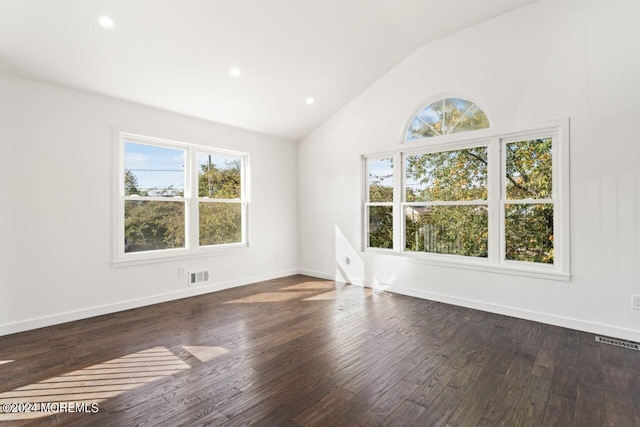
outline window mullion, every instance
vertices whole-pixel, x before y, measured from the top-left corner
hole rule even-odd
[[[403,241],[402,236],[404,232],[401,204],[403,200],[404,188],[404,178],[405,174],[403,158],[401,153],[396,153],[393,158],[394,166],[394,181],[393,204],[393,250],[397,252],[402,250]]]
[[[199,214],[198,191],[198,171],[196,170],[197,166],[197,150],[191,148],[188,150],[187,163],[185,169],[188,177],[187,182],[189,183],[187,189],[185,189],[185,195],[187,198],[187,206],[188,210],[186,227],[188,239],[187,242],[187,248],[194,249],[199,247]]]
[[[488,257],[490,262],[498,262],[502,259],[503,243],[503,217],[501,204],[503,184],[502,173],[504,169],[504,164],[501,154],[501,140],[495,139],[488,144],[488,205],[489,223],[488,244],[489,252]]]

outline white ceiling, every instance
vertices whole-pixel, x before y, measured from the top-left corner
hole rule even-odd
[[[88,91],[298,141],[417,48],[427,42],[531,3],[535,0],[239,0],[0,0],[0,72],[26,78]],[[98,25],[100,15],[109,15],[116,23],[109,31]],[[233,78],[227,72],[233,65],[241,69],[241,76]],[[306,97],[315,97],[316,103],[310,106],[305,104]]]

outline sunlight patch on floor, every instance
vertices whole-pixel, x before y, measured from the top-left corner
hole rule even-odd
[[[52,403],[65,402],[91,405],[119,395],[148,383],[190,368],[191,367],[165,347],[155,347],[71,372],[55,377],[0,393],[0,405],[7,403]],[[52,412],[3,413],[0,408],[0,421],[4,421],[52,416]]]
[[[182,348],[191,354],[199,360],[203,362],[206,362],[223,355],[229,353],[229,350],[223,347],[209,346],[182,346]]]
[[[271,302],[283,302],[292,300],[313,292],[265,292],[225,302],[225,304],[238,303],[248,303]]]
[[[310,281],[286,287],[280,289],[282,290],[320,290],[333,289],[337,286],[334,282],[320,281]]]
[[[373,292],[371,288],[363,288],[362,292],[356,293],[347,293],[344,291],[338,291],[336,290],[327,292],[304,299],[303,301],[310,301],[329,300],[346,299],[350,299],[365,298],[371,296]]]

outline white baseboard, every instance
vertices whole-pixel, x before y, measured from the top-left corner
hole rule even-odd
[[[0,336],[6,335],[121,311],[204,294],[297,274],[333,281],[346,282],[359,286],[364,286],[409,296],[451,304],[534,321],[602,335],[640,342],[640,332],[635,330],[577,319],[495,304],[432,292],[378,283],[374,284],[367,283],[363,280],[351,278],[347,280],[338,273],[332,274],[306,269],[295,269],[240,279],[232,281],[189,288],[178,291],[104,305],[16,322],[0,325]]]
[[[325,273],[312,270],[304,269],[298,269],[297,272],[299,274],[317,278],[334,281],[344,282],[345,281],[341,279],[343,278],[338,278],[337,275],[333,275]]]
[[[349,282],[354,285],[363,286],[408,296],[440,302],[524,319],[586,332],[633,341],[640,342],[640,331],[599,323],[518,308],[485,302],[432,292],[378,283],[370,284],[360,279],[350,278]],[[310,270],[300,269],[299,273],[329,280],[338,280],[329,274]]]
[[[174,300],[190,297],[246,285],[254,283],[294,275],[299,271],[295,269],[245,278],[221,283],[203,285],[182,290],[109,304],[91,307],[79,310],[62,313],[10,323],[0,325],[0,336],[31,330],[68,322],[102,315]]]
[[[424,291],[393,286],[385,286],[386,290],[396,293],[471,308],[494,313],[511,316],[567,328],[639,342],[640,340],[640,332],[638,331],[620,327],[551,314],[495,304]]]

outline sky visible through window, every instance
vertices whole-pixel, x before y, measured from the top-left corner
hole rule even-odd
[[[382,159],[378,160],[369,160],[369,171],[371,184],[375,182],[382,186],[388,187],[392,187],[394,183],[393,180],[393,168],[391,159]]]
[[[125,142],[125,170],[134,174],[137,179],[137,185],[140,190],[161,189],[171,187],[178,190],[184,191],[185,171],[185,150],[174,149],[149,145]]]

